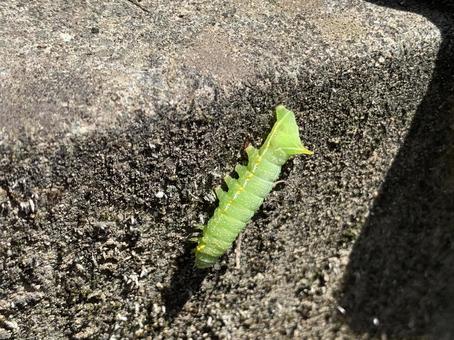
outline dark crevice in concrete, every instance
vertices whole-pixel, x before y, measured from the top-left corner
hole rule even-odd
[[[452,323],[454,316],[454,239],[453,228],[454,224],[453,147],[454,99],[452,95],[454,88],[454,65],[452,61],[454,53],[454,37],[453,32],[454,8],[446,2],[438,7],[431,1],[411,1],[404,5],[399,1],[370,1],[375,3],[424,15],[439,27],[443,38],[430,86],[418,109],[406,138],[387,175],[378,197],[375,201],[365,224],[351,254],[339,303],[345,309],[349,324],[356,332],[397,337],[418,336],[427,336],[439,339],[454,339],[454,327]],[[452,14],[449,22],[447,13]]]
[[[150,14],[150,11],[146,8],[136,1],[132,0],[125,0],[141,10],[142,11],[148,14]]]

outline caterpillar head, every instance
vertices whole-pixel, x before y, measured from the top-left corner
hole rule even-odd
[[[269,143],[274,147],[280,149],[288,155],[306,154],[311,155],[313,152],[305,148],[300,138],[298,126],[293,112],[287,109],[282,105],[276,106],[276,116],[277,120],[269,136]]]

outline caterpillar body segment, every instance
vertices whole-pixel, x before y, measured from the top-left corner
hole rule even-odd
[[[234,168],[238,175],[238,180],[226,175],[225,179],[228,189],[227,193],[219,187],[215,189],[219,204],[210,220],[204,228],[195,251],[196,260],[194,265],[198,268],[207,268],[215,264],[219,258],[228,250],[238,235],[244,228],[261,205],[265,197],[273,189],[273,184],[279,176],[282,166],[292,155],[303,154],[312,154],[312,152],[306,149],[300,140],[298,127],[293,113],[281,105],[276,108],[277,120],[262,146],[258,150],[252,146],[247,146],[248,165],[238,165]]]

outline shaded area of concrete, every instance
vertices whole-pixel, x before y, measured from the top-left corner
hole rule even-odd
[[[437,58],[436,67],[429,87],[422,102],[419,106],[408,133],[388,173],[351,254],[340,304],[347,310],[347,315],[354,330],[375,335],[383,334],[394,337],[422,336],[428,335],[435,339],[450,339],[454,337],[454,299],[454,188],[453,184],[454,154],[454,33],[452,24],[454,20],[454,9],[450,3],[443,4],[427,1],[413,1],[402,4],[392,1],[383,1],[378,4],[425,15],[439,27],[443,38]]]

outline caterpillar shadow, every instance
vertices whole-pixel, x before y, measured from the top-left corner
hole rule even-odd
[[[162,299],[166,308],[165,317],[167,321],[172,322],[182,309],[187,302],[194,294],[198,293],[203,282],[209,271],[195,268],[195,259],[193,251],[195,245],[187,243],[185,246],[184,252],[176,259],[177,268],[172,277],[169,287],[163,290],[161,294]]]
[[[427,91],[416,113],[406,139],[387,174],[379,195],[371,209],[369,217],[353,248],[338,303],[346,309],[347,321],[352,329],[359,333],[367,333],[372,336],[413,337],[427,336],[438,339],[454,339],[454,333],[454,222],[454,62],[454,7],[450,2],[414,1],[368,1],[401,10],[411,11],[425,16],[438,26],[442,34],[442,40],[432,78]]]

